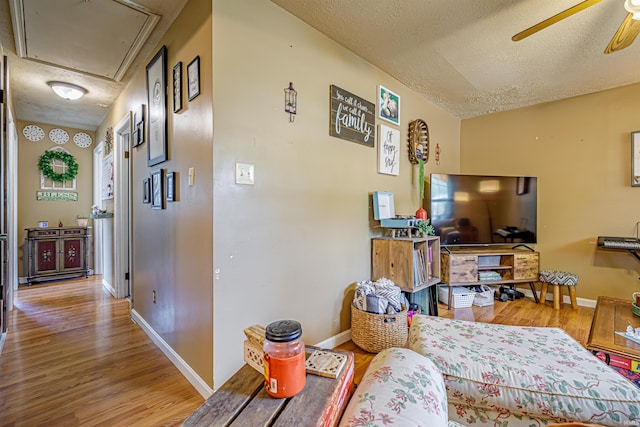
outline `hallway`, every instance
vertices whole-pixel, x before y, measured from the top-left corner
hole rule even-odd
[[[102,286],[100,275],[87,278],[39,284],[29,287],[20,287],[16,297],[14,310],[8,314],[9,333],[0,360],[0,426],[167,426],[180,425],[185,418],[199,407],[204,400],[171,362],[130,318],[128,300],[115,300]]]

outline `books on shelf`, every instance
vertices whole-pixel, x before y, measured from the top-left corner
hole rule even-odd
[[[502,278],[500,274],[498,272],[494,271],[479,271],[478,274],[478,279],[481,281],[500,281]]]
[[[433,278],[433,251],[431,246],[429,246],[426,251],[421,248],[414,249],[413,254],[414,282],[414,288],[428,282]]]

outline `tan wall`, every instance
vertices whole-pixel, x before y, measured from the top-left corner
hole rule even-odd
[[[223,0],[214,2],[214,174],[215,270],[215,376],[217,385],[242,364],[243,328],[254,323],[264,324],[283,318],[292,318],[302,322],[304,340],[312,345],[350,328],[349,293],[353,283],[370,278],[371,270],[370,237],[378,231],[369,228],[369,194],[378,190],[394,192],[397,214],[413,214],[419,206],[416,166],[409,164],[406,143],[401,144],[400,176],[377,174],[377,149],[329,136],[329,90],[331,83],[372,102],[376,101],[376,88],[379,83],[401,95],[401,135],[404,142],[410,119],[421,118],[428,122],[434,149],[436,141],[442,146],[441,164],[436,166],[432,156],[426,171],[457,171],[460,121],[436,107],[373,66],[319,33],[270,2],[262,0],[237,1]],[[298,114],[293,124],[284,110],[284,89],[291,80],[298,91]],[[255,186],[234,184],[236,162],[255,164]]]
[[[20,246],[19,263],[19,277],[23,276],[24,261],[22,257],[22,250],[25,234],[24,229],[38,226],[38,221],[48,221],[50,227],[57,227],[60,220],[66,226],[76,225],[76,215],[80,214],[88,216],[91,211],[93,196],[92,177],[93,171],[93,149],[95,145],[95,134],[89,131],[32,122],[17,121],[16,125],[18,136],[18,169],[19,173],[18,188],[18,241]],[[41,190],[41,175],[38,165],[39,158],[46,150],[60,145],[71,153],[75,158],[79,166],[75,191],[78,195],[78,201],[36,201],[36,192]],[[45,134],[44,139],[38,142],[32,142],[25,138],[22,132],[25,126],[35,124],[42,128]],[[49,131],[55,128],[61,128],[69,134],[69,140],[66,144],[57,145],[49,139]],[[73,136],[80,131],[89,134],[94,142],[87,148],[79,148],[73,141]]]
[[[209,385],[213,386],[212,275],[213,244],[212,215],[212,129],[211,0],[191,0],[147,60],[147,63],[163,43],[167,48],[167,74],[170,94],[173,87],[171,83],[171,71],[178,60],[183,62],[183,110],[173,114],[173,98],[168,96],[168,161],[152,167],[147,166],[147,142],[131,151],[133,198],[133,258],[132,273],[133,307],[154,329]],[[142,181],[158,168],[178,173],[176,182],[178,201],[166,204],[166,210],[152,210],[149,204],[142,204]],[[96,133],[103,139],[108,127],[114,127],[127,114],[142,104],[148,104],[144,66],[120,96]],[[186,66],[196,55],[200,55],[200,74],[201,94],[191,102],[187,102],[186,85]],[[196,172],[195,187],[186,186],[189,167],[194,167]],[[153,290],[157,295],[157,303],[152,302]]]
[[[640,106],[637,101],[640,96],[640,85],[632,85],[598,93],[462,121],[460,170],[464,173],[519,175],[538,176],[538,244],[536,248],[541,254],[541,267],[565,270],[579,274],[579,284],[576,289],[578,297],[596,300],[599,294],[629,299],[632,292],[639,291],[640,263],[626,251],[597,250],[597,236],[635,236],[640,209],[640,188],[630,187],[630,132],[639,130]]]

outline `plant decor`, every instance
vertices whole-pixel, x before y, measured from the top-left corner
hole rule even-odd
[[[55,182],[71,181],[77,176],[78,170],[78,164],[73,155],[62,151],[46,151],[39,159],[39,168],[44,177],[48,178]],[[56,173],[52,165],[52,160],[58,160],[66,164],[67,167],[65,173]]]
[[[422,220],[418,222],[417,227],[423,236],[431,235],[435,235],[435,231],[433,226],[431,225],[430,224],[430,219],[426,219],[428,220]]]

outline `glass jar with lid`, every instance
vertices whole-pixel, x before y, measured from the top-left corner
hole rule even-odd
[[[266,391],[269,395],[279,398],[291,397],[303,390],[306,380],[305,355],[305,347],[302,337],[302,328],[299,322],[292,320],[281,320],[269,324],[266,328],[264,346],[264,370]]]

